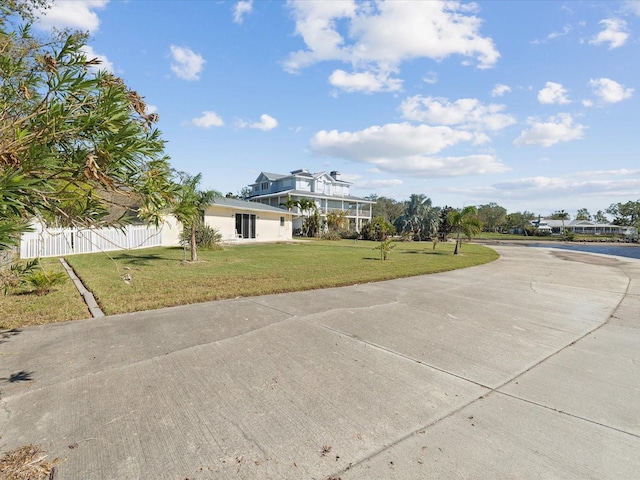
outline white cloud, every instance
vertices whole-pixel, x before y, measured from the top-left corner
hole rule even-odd
[[[256,122],[249,125],[250,128],[258,129],[264,131],[269,131],[277,127],[278,123],[276,119],[272,117],[267,114],[262,114],[260,118],[260,122]]]
[[[436,84],[438,81],[438,77],[436,72],[430,71],[422,78],[422,81],[428,84]]]
[[[593,106],[594,104],[594,102],[590,100],[586,99],[585,99],[581,102],[583,106],[589,108]]]
[[[565,25],[562,30],[563,31],[557,31],[553,32],[546,37],[549,41],[550,40],[566,35],[572,31],[572,27],[569,25]]]
[[[105,55],[100,54],[96,53],[90,45],[86,45],[81,48],[83,52],[86,56],[87,61],[97,58],[101,63],[98,65],[88,67],[94,71],[106,71],[110,73],[114,73],[114,67],[112,63],[108,59]]]
[[[479,32],[482,21],[471,13],[476,8],[458,1],[403,2],[393,1],[371,3],[347,1],[314,2],[302,0],[291,0],[289,4],[296,22],[296,33],[302,37],[307,48],[290,54],[284,64],[285,70],[293,73],[315,63],[325,61],[340,61],[350,63],[357,72],[373,72],[376,78],[396,71],[402,62],[418,58],[430,58],[438,61],[453,55],[475,59],[479,68],[493,67],[500,55],[491,38],[482,36]],[[383,81],[379,86],[387,90],[389,85]]]
[[[201,72],[206,61],[201,55],[197,54],[188,48],[170,45],[171,57],[173,61],[170,68],[179,78],[186,80],[199,80]]]
[[[631,97],[634,91],[634,88],[627,88],[615,81],[607,78],[600,78],[598,79],[591,79],[589,85],[594,88],[594,93],[605,103],[616,103]]]
[[[560,142],[566,142],[583,138],[584,134],[585,126],[573,123],[573,119],[570,114],[562,113],[555,116],[549,117],[546,122],[542,122],[534,118],[530,118],[528,122],[531,127],[529,130],[524,130],[520,135],[513,143],[518,146],[525,145],[540,145],[544,147],[548,147]]]
[[[60,0],[51,4],[50,8],[42,11],[42,15],[37,22],[38,27],[44,29],[49,29],[55,27],[59,29],[69,28],[83,31],[94,32],[98,30],[100,21],[94,10],[98,10],[104,8],[109,0]]]
[[[571,103],[567,96],[567,91],[561,84],[553,82],[546,82],[545,87],[538,92],[538,101],[543,104],[566,104]]]
[[[627,179],[582,179],[567,177],[563,178],[539,176],[535,177],[512,180],[498,183],[493,185],[496,192],[508,193],[512,196],[533,197],[537,195],[543,195],[549,197],[555,197],[564,194],[572,196],[602,194],[621,196],[637,194],[637,190],[640,186],[640,179],[631,177]]]
[[[406,174],[430,176],[449,176],[472,175],[501,172],[509,169],[491,155],[474,155],[455,157],[432,157],[443,149],[465,142],[472,143],[478,141],[478,135],[471,132],[457,130],[444,126],[433,127],[425,125],[414,126],[406,123],[370,127],[357,132],[319,131],[311,140],[311,149],[316,154],[341,158],[374,166],[382,171]]]
[[[623,3],[622,7],[623,11],[631,13],[636,15],[640,17],[640,3],[636,0],[627,0]]]
[[[627,24],[624,20],[613,18],[600,20],[599,24],[604,25],[604,30],[602,31],[588,42],[591,44],[598,45],[605,43],[609,43],[609,50],[623,46],[626,42],[629,36],[627,29]]]
[[[403,101],[400,108],[405,119],[437,125],[457,125],[461,128],[469,129],[489,130],[494,131],[502,129],[517,122],[513,116],[501,113],[506,106],[495,104],[483,105],[479,100],[470,98],[456,100],[453,104],[444,98],[426,97],[416,95]]]
[[[403,184],[403,181],[399,179],[378,179],[376,180],[369,180],[357,181],[354,183],[354,187],[362,189],[378,189],[382,190],[390,188],[396,187]]]
[[[238,24],[242,24],[243,22],[244,15],[248,14],[252,12],[252,6],[253,0],[243,0],[237,2],[234,7],[233,21]]]
[[[207,129],[213,127],[219,127],[224,125],[224,122],[222,118],[218,116],[215,112],[211,111],[204,111],[201,116],[192,120],[192,124],[198,127]]]
[[[506,93],[508,93],[512,91],[512,90],[509,86],[502,84],[496,84],[494,88],[491,93],[492,97],[498,97],[502,96]]]
[[[370,93],[382,91],[399,91],[402,87],[402,80],[394,78],[389,78],[387,74],[376,74],[372,72],[347,73],[343,70],[335,70],[329,78],[329,83],[334,86],[348,92],[358,92]]]

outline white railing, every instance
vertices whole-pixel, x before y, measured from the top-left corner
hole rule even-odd
[[[145,225],[127,225],[121,229],[115,228],[84,229],[74,228],[47,228],[38,224],[33,226],[34,230],[22,235],[20,245],[20,258],[54,257],[75,254],[143,248],[162,245],[162,229]]]

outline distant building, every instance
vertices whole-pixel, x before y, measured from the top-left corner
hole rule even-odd
[[[637,237],[638,233],[637,228],[634,227],[615,225],[608,223],[599,223],[587,220],[577,220],[565,221],[553,219],[538,219],[530,222],[540,230],[544,230],[549,231],[553,234],[561,234],[563,229],[568,232],[583,235],[617,235],[629,237]]]
[[[328,172],[311,173],[305,169],[299,169],[291,172],[287,175],[262,172],[257,178],[253,184],[249,185],[251,192],[247,199],[252,202],[256,202],[286,209],[285,204],[289,198],[294,201],[298,201],[304,198],[314,202],[322,219],[326,219],[326,214],[335,211],[344,211],[349,222],[349,228],[360,232],[363,225],[371,220],[371,205],[376,202],[349,195],[351,183],[340,179],[340,173],[336,171]],[[291,211],[294,215],[293,224],[294,230],[302,228],[303,218],[298,208],[294,207]]]

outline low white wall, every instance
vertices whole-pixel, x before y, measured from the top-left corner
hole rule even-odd
[[[167,215],[164,219],[162,226],[161,224],[162,238],[162,246],[180,246],[180,238],[182,230],[182,224],[178,222],[176,218],[172,215]]]

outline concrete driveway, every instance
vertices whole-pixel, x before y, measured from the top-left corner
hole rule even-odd
[[[517,246],[497,246],[501,259],[490,264],[453,272],[340,288],[224,301],[24,329],[0,339],[0,452],[34,442],[62,461],[57,479],[388,479],[485,478],[632,479],[640,476],[640,260]]]

